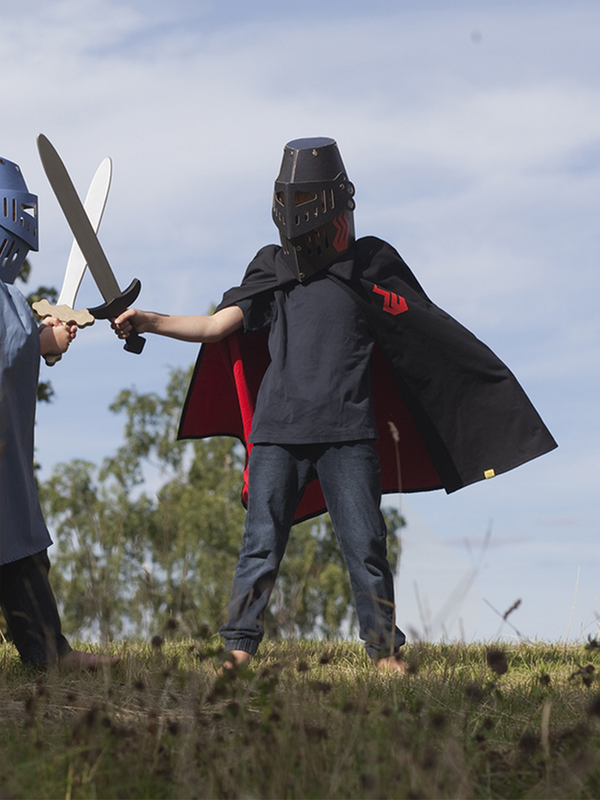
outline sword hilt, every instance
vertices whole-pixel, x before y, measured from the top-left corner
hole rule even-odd
[[[43,299],[32,304],[32,308],[42,319],[49,316],[55,317],[65,324],[76,324],[80,329],[94,324],[94,318],[87,309],[76,311],[65,304],[55,305],[50,304],[47,299]],[[62,359],[62,354],[45,354],[43,357],[47,366],[53,366]]]
[[[136,278],[132,282],[120,295],[112,300],[94,308],[88,310],[96,319],[113,319],[117,317],[125,310],[130,307],[138,296],[141,290],[141,282]],[[133,328],[124,345],[124,350],[137,354],[141,354],[145,344],[145,338],[141,336]]]
[[[137,333],[133,327],[129,335],[125,341],[124,348],[127,352],[131,352],[135,354],[141,354],[145,344],[146,339]]]

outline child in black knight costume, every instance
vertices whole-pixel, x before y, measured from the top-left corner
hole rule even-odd
[[[372,236],[354,240],[354,193],[334,139],[314,138],[288,142],[273,196],[273,216],[282,244],[263,247],[247,268],[241,285],[226,292],[214,315],[177,317],[130,309],[113,321],[118,334],[125,339],[131,329],[203,343],[183,412],[179,434],[182,439],[231,434],[246,445],[248,459],[243,497],[247,510],[244,541],[233,582],[227,623],[220,631],[235,662],[245,662],[255,654],[263,635],[263,618],[293,523],[328,510],[349,572],[360,629],[368,655],[381,667],[402,668],[398,653],[406,638],[396,624],[393,579],[387,560],[386,531],[380,509],[381,492],[418,491],[441,488],[449,492],[513,468],[554,448],[556,444],[512,373],[482,342],[431,302],[406,264],[389,244]]]

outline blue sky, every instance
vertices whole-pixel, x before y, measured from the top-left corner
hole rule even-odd
[[[269,2],[114,0],[32,0],[3,9],[0,45],[3,103],[0,152],[21,165],[30,190],[39,194],[41,252],[31,255],[35,282],[60,286],[72,238],[39,164],[34,137],[43,131],[60,151],[82,196],[99,162],[108,154],[114,161],[113,183],[100,238],[122,284],[142,280],[141,307],[175,313],[202,313],[239,279],[258,247],[277,239],[270,217],[271,190],[286,140],[320,134],[336,138],[357,193],[356,231],[390,240],[411,266],[431,297],[495,350],[517,375],[561,446],[558,450],[509,474],[448,496],[440,492],[401,498],[408,521],[399,586],[399,621],[415,631],[479,639],[514,633],[487,604],[504,613],[518,598],[523,601],[509,619],[525,637],[547,639],[598,633],[600,540],[598,387],[600,374],[599,315],[600,86],[598,48],[600,8],[595,1],[519,0]],[[151,337],[141,357],[125,354],[105,323],[81,332],[68,356],[53,369],[41,368],[56,388],[56,402],[38,413],[38,456],[46,476],[56,463],[80,456],[98,462],[120,444],[123,421],[106,410],[121,387],[158,391],[166,384],[169,366],[187,366],[195,360],[196,346]],[[100,302],[96,287],[86,277],[77,304],[82,307]],[[470,581],[471,590],[462,600],[455,587]]]

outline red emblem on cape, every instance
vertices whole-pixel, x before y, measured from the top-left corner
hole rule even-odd
[[[349,245],[350,225],[346,213],[344,212],[333,220],[333,223],[336,229],[336,234],[333,242],[333,246],[337,252],[343,252],[347,249]]]
[[[373,292],[384,296],[383,311],[392,315],[398,315],[408,310],[407,303],[403,297],[374,285]]]

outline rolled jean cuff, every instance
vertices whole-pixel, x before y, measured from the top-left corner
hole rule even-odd
[[[393,647],[389,647],[391,643],[388,637],[388,641],[375,642],[371,641],[365,643],[365,648],[369,657],[374,661],[376,661],[391,655],[396,655],[399,653],[400,649],[406,642],[406,637],[403,632],[398,629],[396,629],[393,645]]]
[[[232,639],[226,638],[225,641],[225,649],[228,651],[238,650],[246,652],[253,656],[256,654],[259,644],[256,640],[249,638]]]

